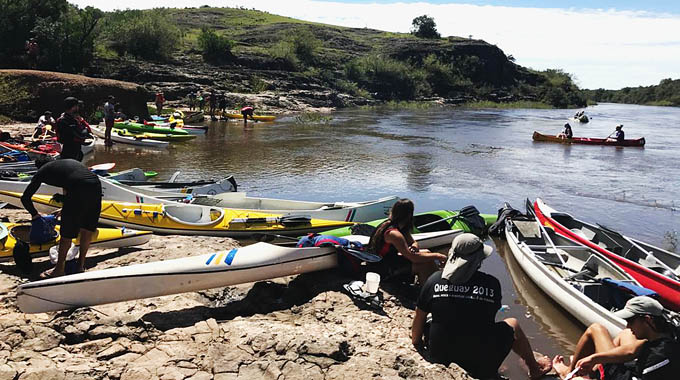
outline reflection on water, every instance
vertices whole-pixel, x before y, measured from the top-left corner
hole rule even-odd
[[[552,207],[587,221],[598,222],[655,245],[664,245],[664,234],[677,232],[680,203],[680,153],[679,108],[604,104],[587,108],[591,123],[573,125],[574,136],[603,137],[609,135],[617,124],[623,124],[628,138],[646,137],[648,143],[643,149],[543,143],[531,141],[533,131],[557,134],[574,110],[462,110],[454,108],[436,108],[425,110],[345,110],[334,113],[332,122],[320,125],[301,125],[289,116],[272,123],[249,123],[245,129],[242,122],[208,122],[210,129],[207,134],[165,150],[127,148],[119,144],[110,149],[98,145],[94,157],[87,164],[115,162],[120,170],[136,167],[159,171],[161,181],[179,169],[186,180],[234,175],[241,189],[253,195],[315,201],[364,200],[390,195],[412,198],[418,211],[441,209],[458,209],[472,203],[483,212],[494,213],[505,201],[521,206],[525,198],[541,197]],[[500,279],[504,290],[504,303],[512,305],[507,315],[520,319],[534,346],[548,354],[567,353],[582,329],[516,270],[511,255],[505,255],[505,263],[497,254],[485,261],[483,269]],[[511,365],[508,359],[510,373],[524,374]],[[499,243],[501,256],[505,245]]]

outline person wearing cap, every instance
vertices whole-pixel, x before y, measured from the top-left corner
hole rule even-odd
[[[424,249],[420,249],[418,243],[412,238],[414,205],[412,201],[404,198],[399,200],[392,206],[388,218],[378,226],[372,234],[368,244],[369,250],[383,258],[372,271],[378,272],[382,277],[387,279],[396,275],[407,272],[409,275],[414,274],[418,277],[418,282],[424,283],[437,268],[436,261],[443,263],[446,259],[445,255]]]
[[[564,130],[558,135],[560,138],[567,139],[571,139],[573,136],[573,132],[571,127],[569,123],[565,123],[564,126]]]
[[[114,126],[115,114],[115,103],[114,105],[115,97],[112,95],[108,95],[108,101],[104,105],[104,110],[105,132],[105,146],[112,146],[113,142],[111,137],[111,133]]]
[[[102,191],[99,177],[78,161],[71,159],[62,159],[53,161],[48,157],[42,157],[35,161],[38,170],[25,190],[21,198],[22,205],[31,215],[33,221],[43,216],[35,208],[32,201],[32,197],[38,190],[42,184],[46,184],[62,188],[64,193],[61,214],[61,226],[60,230],[61,238],[58,250],[58,258],[56,266],[52,272],[45,273],[46,276],[56,277],[64,274],[66,258],[72,240],[80,235],[80,247],[79,270],[84,271],[85,259],[93,234],[96,230],[101,207]]]
[[[615,136],[607,138],[608,141],[613,141],[621,143],[624,142],[625,138],[625,134],[623,130],[622,129],[623,125],[621,124],[616,126],[615,130],[612,134]]]
[[[56,129],[57,139],[62,145],[61,153],[59,158],[64,159],[70,158],[78,161],[82,161],[83,155],[81,149],[81,145],[85,144],[86,140],[92,138],[88,130],[78,119],[79,108],[79,100],[73,97],[68,97],[64,99],[65,110],[63,114],[56,120]]]
[[[411,333],[413,345],[417,348],[427,346],[432,361],[446,365],[454,362],[463,368],[471,375],[477,378],[496,378],[501,364],[511,349],[523,359],[529,369],[530,379],[539,379],[552,368],[549,357],[542,357],[537,361],[527,338],[516,319],[510,318],[496,322],[495,317],[501,306],[501,288],[499,280],[493,276],[479,270],[482,263],[492,253],[492,248],[484,244],[480,238],[473,234],[463,233],[454,238],[444,269],[431,275],[423,286],[418,300]],[[433,316],[429,334],[429,341],[425,342],[423,338],[428,312]]]
[[[636,379],[641,380],[666,380],[678,378],[680,374],[680,343],[672,337],[670,326],[663,316],[664,308],[659,302],[649,296],[637,296],[628,300],[624,308],[613,314],[627,322],[627,328],[621,331],[617,337],[613,339],[605,327],[596,323],[589,326],[578,342],[570,364],[566,365],[562,356],[556,356],[553,360],[553,366],[563,380],[577,373],[586,379],[597,365],[602,365],[602,372],[606,380]]]
[[[157,115],[161,115],[162,111],[163,105],[165,101],[164,95],[162,91],[158,91],[155,95],[155,103],[156,107]]]

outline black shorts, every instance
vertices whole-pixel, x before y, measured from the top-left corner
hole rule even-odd
[[[61,227],[60,232],[62,237],[69,238],[76,238],[82,228],[89,231],[96,232],[98,221],[101,210],[102,189],[100,184],[96,185],[88,185],[79,187],[74,190],[68,191],[67,190],[61,214]]]
[[[453,362],[465,369],[471,375],[477,378],[495,378],[500,366],[511,350],[514,343],[514,329],[505,322],[501,321],[473,335],[464,334],[447,337],[430,336],[430,346],[431,358],[433,362],[447,365]]]

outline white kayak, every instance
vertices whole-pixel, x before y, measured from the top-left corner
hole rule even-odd
[[[527,276],[553,300],[586,326],[596,322],[602,325],[615,337],[626,325],[626,321],[613,315],[613,311],[620,309],[631,295],[620,289],[621,285],[626,284],[639,287],[639,283],[599,253],[583,245],[556,234],[552,229],[544,229],[534,220],[510,220],[507,225],[505,235],[512,254]]]
[[[203,198],[198,198],[192,203],[227,208],[233,208],[268,213],[288,215],[309,215],[314,218],[329,220],[356,222],[367,222],[384,218],[388,215],[392,206],[399,198],[395,196],[384,197],[376,200],[359,202],[312,202],[254,197],[248,197],[245,192],[223,192],[225,193]]]
[[[165,141],[161,141],[150,139],[141,138],[141,139],[130,136],[123,136],[116,133],[112,133],[111,138],[113,142],[130,145],[151,147],[158,148],[165,148],[169,146],[169,142]],[[105,128],[97,126],[90,126],[93,132],[98,138],[105,139]]]
[[[264,280],[333,268],[338,265],[336,247],[291,248],[260,242],[246,247],[185,258],[148,263],[88,272],[28,283],[19,286],[17,292],[17,303],[23,313],[39,313],[182,293]],[[422,248],[431,247],[430,243],[440,243],[449,244],[458,232],[452,230],[413,235],[419,241]],[[368,242],[368,236],[345,236],[350,241]]]

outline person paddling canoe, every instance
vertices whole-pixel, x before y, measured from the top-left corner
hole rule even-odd
[[[619,143],[623,143],[625,139],[625,134],[623,130],[622,129],[623,125],[622,124],[618,125],[617,124],[615,131],[611,134],[615,134],[612,138],[611,135],[607,139],[607,141],[617,142]]]
[[[573,135],[572,129],[569,123],[565,123],[564,125],[564,129],[558,136],[558,137],[566,139],[570,139],[574,136]]]

